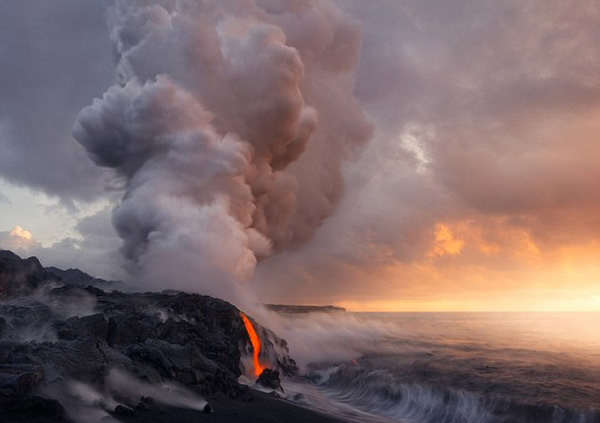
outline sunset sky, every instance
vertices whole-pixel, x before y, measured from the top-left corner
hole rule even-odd
[[[265,231],[275,247],[268,253],[251,246],[259,261],[252,277],[241,282],[265,302],[335,304],[354,310],[393,311],[600,310],[600,8],[596,0],[561,1],[549,0],[430,0],[334,0],[327,2],[291,1],[286,16],[275,18],[275,1],[244,1],[245,24],[226,22],[217,29],[232,39],[247,32],[246,22],[268,22],[286,36],[269,40],[296,49],[304,73],[299,84],[304,104],[302,119],[315,113],[316,131],[308,139],[305,152],[285,169],[298,196],[292,234],[276,238],[275,230]],[[93,145],[96,135],[80,132],[77,142],[72,134],[78,119],[90,127],[94,110],[77,115],[114,85],[123,84],[124,55],[115,58],[125,36],[107,25],[107,4],[94,0],[8,0],[0,2],[0,184],[0,246],[24,256],[37,255],[47,266],[76,267],[105,278],[126,278],[119,249],[122,242],[111,223],[111,214],[124,192],[123,179],[133,178],[122,168],[97,167],[88,154],[105,167]],[[174,54],[163,57],[146,45],[129,63],[135,76],[164,73],[212,106],[217,128],[234,126],[215,112],[217,95],[196,81],[203,58],[190,64]],[[177,40],[205,35],[190,23],[178,30],[174,1],[164,1],[164,14],[151,17],[153,26],[166,15]],[[173,94],[172,106],[160,104],[179,118],[197,106],[189,97]],[[322,13],[332,16],[337,26],[329,52],[318,50],[329,24]],[[327,208],[321,204],[315,187],[330,186]],[[108,98],[97,113],[106,121],[113,105]],[[159,81],[153,90],[169,94],[174,89]],[[188,128],[194,118],[183,116],[179,124]],[[310,27],[314,40],[297,34]],[[164,70],[158,60],[171,61]]]

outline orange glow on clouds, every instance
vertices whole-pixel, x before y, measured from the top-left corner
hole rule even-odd
[[[498,293],[492,298],[471,298],[457,299],[450,297],[446,299],[441,298],[423,299],[389,300],[354,301],[343,301],[335,304],[349,311],[362,312],[495,312],[520,312],[524,311],[537,312],[553,312],[557,311],[568,312],[600,312],[600,289],[593,292],[582,290],[573,291],[569,290],[545,291],[526,290],[506,293]]]
[[[438,223],[435,227],[435,242],[430,254],[430,256],[456,255],[460,253],[464,246],[464,241],[456,237],[456,236],[448,226]]]
[[[501,218],[436,223],[434,232],[435,237],[427,254],[418,260],[407,262],[396,261],[388,265],[374,268],[370,274],[362,273],[361,280],[368,279],[371,290],[356,296],[339,297],[335,304],[354,311],[600,311],[600,241],[556,246],[540,243],[525,229],[511,225]]]
[[[512,227],[506,223],[503,217],[482,219],[478,221],[471,219],[466,219],[453,222],[439,222],[435,224],[433,245],[428,254],[430,258],[446,256],[456,256],[469,250],[472,255],[475,251],[485,256],[501,255],[508,255],[520,259],[532,259],[540,253],[540,249],[533,239],[530,233],[526,229]]]
[[[20,226],[16,226],[9,231],[4,233],[6,235],[0,239],[0,248],[19,251],[23,253],[28,252],[30,248],[38,244],[30,231],[26,230]]]
[[[24,229],[20,226],[15,226],[9,233],[10,236],[27,240],[32,240],[32,233]]]

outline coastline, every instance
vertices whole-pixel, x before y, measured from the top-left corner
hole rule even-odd
[[[252,341],[239,309],[224,300],[203,295],[180,292],[106,292],[95,286],[84,286],[50,272],[34,257],[24,259],[9,251],[0,251],[0,272],[3,276],[0,297],[0,422],[22,423],[27,422],[62,423],[71,422],[66,412],[76,413],[75,421],[96,421],[85,414],[94,410],[102,417],[111,409],[109,421],[170,423],[203,422],[298,422],[335,423],[339,420],[295,403],[238,384],[242,354]],[[266,328],[249,321],[252,330],[259,334],[262,349],[278,367],[278,372],[293,374],[296,368],[285,341]],[[160,392],[163,383],[173,383],[193,397],[200,392],[215,412],[210,413],[173,406],[164,406],[155,401],[144,403],[132,400],[129,404],[124,398],[157,398],[160,394],[173,398],[178,392]],[[99,392],[95,400],[80,396],[82,388]],[[26,338],[27,333],[36,333],[34,340]],[[121,402],[125,407],[104,406]],[[76,381],[81,384],[73,387],[69,381]],[[183,404],[175,400],[166,403]]]

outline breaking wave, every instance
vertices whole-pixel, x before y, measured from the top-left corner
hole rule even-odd
[[[370,414],[408,423],[464,423],[468,422],[499,423],[600,423],[600,411],[592,409],[581,409],[541,404],[531,404],[485,393],[476,393],[454,388],[431,386],[424,384],[404,383],[388,370],[366,368],[356,364],[343,364],[312,372],[310,376],[323,393],[334,401]]]

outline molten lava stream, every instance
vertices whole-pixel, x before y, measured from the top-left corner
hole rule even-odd
[[[257,378],[261,374],[265,367],[260,364],[259,359],[259,355],[261,347],[261,343],[259,338],[254,329],[253,325],[244,313],[240,312],[240,314],[243,320],[251,342],[253,349],[253,359],[254,373]]]

